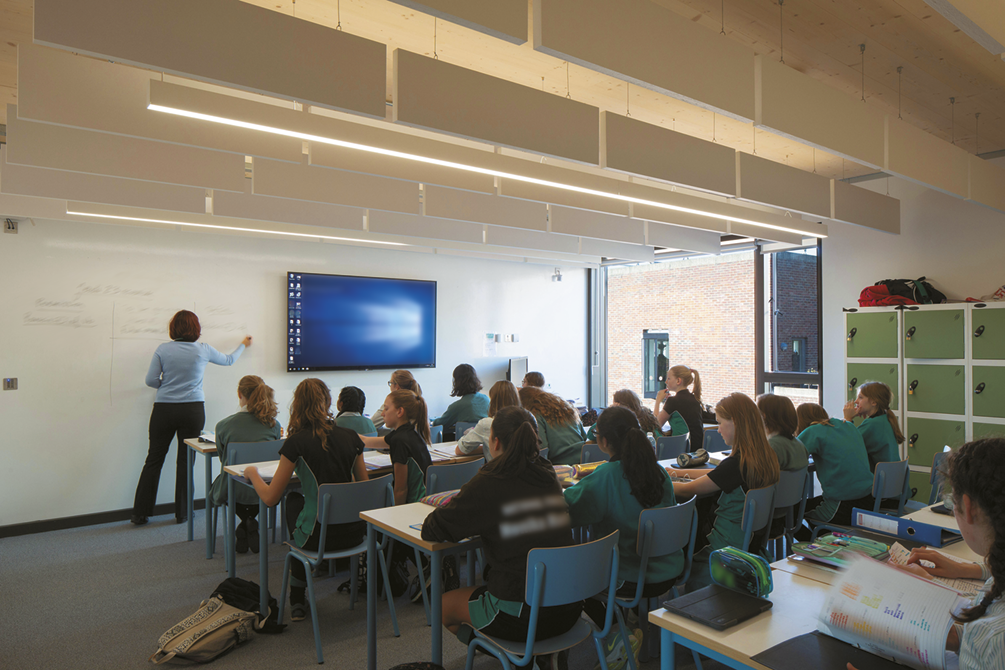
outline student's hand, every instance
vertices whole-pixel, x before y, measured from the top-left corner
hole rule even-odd
[[[252,342],[252,336],[248,335],[243,339],[242,343],[246,348],[251,346]]]
[[[934,578],[923,566],[916,564],[908,564],[906,565],[894,565],[894,567],[904,572],[930,580]]]
[[[847,663],[846,666],[846,670],[857,670],[857,668],[850,663]]]
[[[247,466],[244,471],[244,478],[247,480],[252,481],[252,475],[259,476],[258,470],[256,466]]]
[[[845,404],[843,410],[844,419],[847,421],[851,421],[857,414],[857,409],[854,399]]]
[[[922,568],[931,576],[951,578],[980,578],[980,567],[975,564],[962,563],[950,559],[936,550],[925,547],[912,549],[911,553],[908,559],[908,564],[919,564],[922,560],[934,564],[932,568]]]
[[[668,392],[666,388],[663,388],[658,391],[656,398],[656,402],[657,406],[661,406],[665,400]]]

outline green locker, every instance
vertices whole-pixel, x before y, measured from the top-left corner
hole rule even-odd
[[[943,451],[945,445],[955,448],[963,444],[966,440],[966,426],[965,421],[952,421],[918,418],[909,418],[906,431],[908,460],[911,465],[931,467],[935,454]]]
[[[983,416],[1001,418],[1005,418],[1005,367],[973,366],[973,416],[978,417]]]
[[[975,440],[985,437],[1005,437],[1005,424],[975,423],[973,425],[973,437]]]
[[[894,394],[893,405],[895,410],[899,401],[899,373],[897,364],[847,363],[847,400],[854,400],[857,394],[857,387],[868,381],[879,381],[888,385]]]
[[[911,471],[909,474],[910,488],[918,490],[910,499],[921,503],[927,506],[930,498],[932,486],[930,479],[930,474],[926,472],[919,472]]]
[[[904,358],[941,359],[965,359],[965,325],[964,310],[905,311],[904,322]]]
[[[884,313],[849,313],[846,320],[847,358],[898,358],[898,326],[896,313]]]
[[[1005,309],[981,308],[972,309],[972,358],[976,360],[1005,360]]]
[[[965,368],[961,365],[914,365],[907,365],[907,407],[909,412],[921,412],[964,415],[966,406]]]

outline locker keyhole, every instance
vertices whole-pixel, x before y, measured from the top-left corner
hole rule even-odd
[[[980,325],[976,330],[974,334],[975,338],[979,337],[983,334],[985,330],[985,326],[984,325]]]
[[[906,340],[910,341],[915,333],[917,328],[913,326],[908,329],[908,330],[906,334]]]
[[[849,332],[847,336],[847,341],[852,341],[853,337],[855,336],[857,332],[857,328],[853,327]]]
[[[981,382],[977,386],[975,390],[975,394],[980,394],[984,391],[985,387],[985,383]]]
[[[857,378],[852,378],[849,382],[849,387],[850,389],[854,389],[857,384]]]
[[[920,436],[916,433],[912,434],[909,440],[909,447],[913,448]]]
[[[909,385],[909,395],[913,395],[919,383],[919,381],[917,380],[913,380]]]

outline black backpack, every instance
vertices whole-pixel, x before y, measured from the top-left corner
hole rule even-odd
[[[269,610],[264,617],[260,610],[260,586],[254,582],[235,577],[226,579],[216,588],[211,597],[220,597],[227,604],[238,609],[257,614],[260,628],[256,632],[267,634],[277,634],[282,632],[286,625],[278,625],[278,605],[276,599],[269,594],[268,599],[268,606]]]
[[[919,304],[940,304],[948,302],[946,296],[931,285],[924,276],[916,280],[898,279],[889,279],[876,282],[877,286],[881,285],[886,286],[890,294],[907,298]]]

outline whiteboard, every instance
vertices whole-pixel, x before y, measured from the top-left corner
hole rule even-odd
[[[455,257],[423,253],[180,229],[37,220],[22,223],[18,235],[0,235],[0,276],[6,287],[0,294],[0,376],[19,378],[19,390],[0,393],[0,414],[8,479],[0,490],[0,525],[130,508],[147,447],[147,427],[155,392],[143,383],[155,347],[166,340],[168,319],[180,308],[195,311],[202,323],[201,340],[228,354],[250,333],[255,342],[232,367],[207,366],[205,377],[207,431],[238,409],[236,386],[242,375],[259,374],[275,389],[284,426],[293,389],[306,376],[319,376],[337,393],[343,385],[358,385],[367,394],[367,414],[377,410],[386,394],[389,372],[286,373],[285,364],[285,281],[288,270],[437,280],[439,284],[437,368],[414,371],[435,417],[449,404],[450,372],[462,361],[475,365],[486,389],[505,375],[509,357],[531,354],[554,361],[555,374],[573,396],[585,393],[586,334],[570,333],[567,324],[585,324],[585,271],[568,270],[562,283],[550,282],[551,267]],[[484,358],[481,345],[487,331],[521,333],[521,342],[501,345],[495,358]],[[173,446],[162,471],[157,503],[172,502],[175,450]],[[204,496],[201,455],[196,465],[196,496]],[[562,331],[561,346],[551,333]]]

